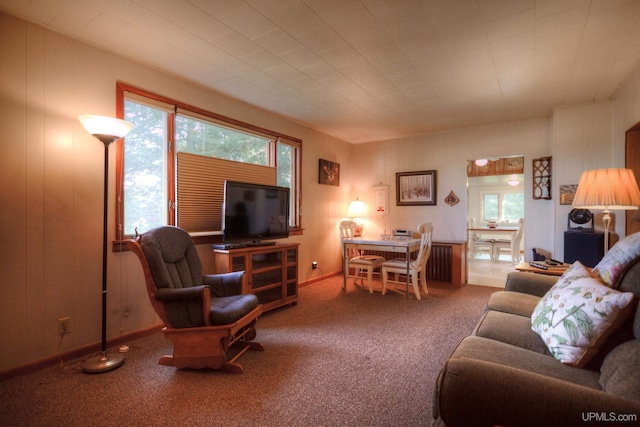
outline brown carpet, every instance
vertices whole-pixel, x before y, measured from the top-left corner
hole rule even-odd
[[[266,352],[247,352],[239,360],[246,372],[238,375],[209,371],[181,371],[157,364],[160,355],[171,353],[171,345],[160,333],[131,342],[124,366],[111,372],[94,375],[82,374],[80,360],[0,382],[0,426],[125,426],[422,426],[430,424],[432,391],[439,369],[460,340],[472,331],[489,296],[496,288],[469,285],[461,289],[430,286],[430,295],[421,301],[407,300],[397,294],[370,293],[350,286],[347,294],[341,291],[342,278],[336,277],[300,289],[300,303],[264,314],[259,320],[257,340],[265,345]]]

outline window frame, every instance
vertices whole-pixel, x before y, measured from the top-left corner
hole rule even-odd
[[[270,136],[272,147],[269,151],[269,163],[277,168],[277,143],[284,143],[295,148],[291,168],[294,190],[290,193],[295,200],[291,214],[295,219],[295,226],[290,227],[290,235],[298,235],[302,234],[301,202],[302,198],[301,175],[302,140],[227,117],[178,101],[151,92],[122,82],[116,82],[116,117],[123,119],[125,111],[125,93],[129,92],[137,96],[173,106],[174,112],[168,112],[167,137],[168,148],[167,153],[167,225],[176,225],[176,161],[177,155],[175,141],[175,120],[178,110],[188,111],[240,130],[262,134]],[[124,217],[124,149],[125,137],[115,143],[116,157],[116,215],[115,219],[116,239],[114,246],[114,251],[126,250],[126,241],[133,236],[125,235],[123,223]],[[223,236],[216,234],[201,236],[192,236],[195,243],[209,243],[221,241]]]

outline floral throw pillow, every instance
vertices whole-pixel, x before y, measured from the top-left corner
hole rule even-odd
[[[597,274],[608,286],[615,287],[629,266],[633,264],[640,256],[640,232],[629,235],[617,242],[607,253],[599,263],[594,267],[593,272]]]
[[[580,262],[576,261],[541,299],[532,314],[532,329],[540,335],[554,357],[563,363],[583,367],[599,350],[607,338],[621,326],[624,321],[631,313],[633,296],[631,292],[620,292],[606,286],[597,278],[592,276]]]

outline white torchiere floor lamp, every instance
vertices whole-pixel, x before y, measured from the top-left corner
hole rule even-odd
[[[609,246],[609,240],[610,210],[635,210],[640,206],[640,192],[633,171],[629,169],[597,169],[583,172],[572,204],[572,208],[591,209],[603,210],[603,221],[605,230],[604,237],[604,253],[607,253]]]
[[[84,128],[92,135],[104,144],[104,189],[103,234],[102,293],[102,341],[101,354],[87,359],[83,365],[83,372],[88,373],[99,373],[109,371],[119,367],[124,363],[124,356],[119,353],[111,356],[107,354],[106,348],[107,344],[107,265],[108,243],[107,233],[108,221],[108,180],[109,158],[109,145],[125,136],[133,127],[132,123],[119,119],[109,117],[90,115],[82,115],[77,117]]]

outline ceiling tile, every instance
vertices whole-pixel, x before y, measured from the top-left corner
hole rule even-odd
[[[525,10],[529,10],[535,7],[535,0],[480,0],[478,1],[481,13],[486,21],[490,21],[501,18],[521,12]]]
[[[472,125],[549,116],[555,107],[611,98],[640,59],[640,0],[411,0],[391,2],[387,0],[249,0],[220,1],[202,0],[55,0],[0,0],[1,10],[155,68],[159,68],[286,117],[333,136],[355,143],[379,139],[394,138]]]
[[[526,33],[533,33],[535,28],[535,13],[533,9],[527,9],[525,11],[490,21],[485,21],[485,30],[489,41],[491,42],[520,35]]]

